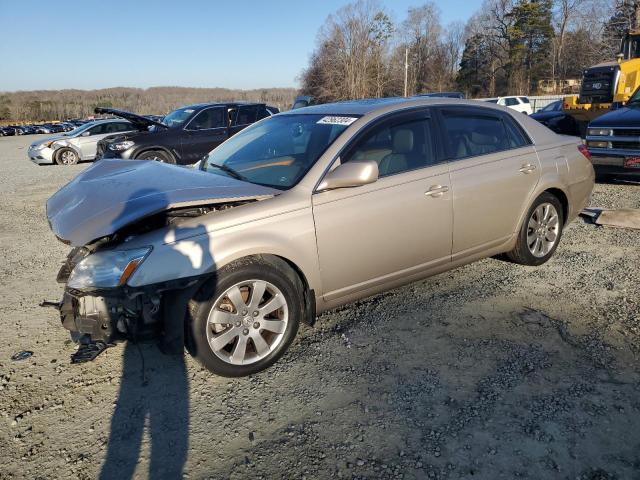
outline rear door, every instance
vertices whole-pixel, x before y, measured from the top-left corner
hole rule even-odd
[[[449,162],[453,199],[453,259],[500,245],[510,238],[517,229],[521,214],[528,206],[540,175],[540,164],[532,143],[510,114],[483,108],[443,108],[439,112]]]
[[[230,130],[231,130],[230,135],[233,135],[238,132],[257,121],[260,105],[239,105],[233,115]]]
[[[228,130],[226,118],[226,108],[217,106],[207,108],[201,111],[197,114],[185,125],[181,141],[181,164],[191,164],[197,162],[205,155],[228,138]]]

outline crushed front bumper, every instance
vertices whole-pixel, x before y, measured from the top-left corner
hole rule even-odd
[[[30,147],[28,151],[28,158],[33,162],[39,165],[42,164],[50,164],[54,163],[53,156],[55,151],[49,147],[39,148]]]
[[[187,316],[187,305],[197,290],[208,277],[204,276],[188,278],[157,284],[140,287],[131,287],[127,285],[107,289],[88,291],[79,291],[66,287],[61,302],[54,304],[59,310],[62,326],[70,332],[73,340],[81,344],[111,344],[124,340],[142,340],[159,339],[161,349],[166,353],[176,354],[184,352],[185,340],[185,323]],[[58,274],[57,281],[66,285],[69,276],[77,264],[90,253],[86,247],[72,249]]]
[[[59,306],[62,325],[69,330],[74,341],[84,343],[100,341],[106,343],[111,343],[129,338],[137,338],[152,333],[159,320],[161,295],[151,289],[135,289],[125,286],[87,292],[66,288]],[[66,284],[74,266],[89,254],[89,250],[85,248],[73,248],[57,275],[57,283]]]

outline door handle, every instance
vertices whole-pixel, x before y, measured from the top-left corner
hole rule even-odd
[[[528,174],[532,172],[536,169],[536,166],[532,164],[524,164],[519,170],[519,172],[526,174]]]
[[[432,185],[429,189],[429,190],[425,192],[425,195],[433,197],[438,197],[442,196],[445,192],[449,191],[449,187],[448,186],[436,185]]]

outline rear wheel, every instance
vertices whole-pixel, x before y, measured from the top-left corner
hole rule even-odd
[[[562,206],[557,197],[545,191],[535,200],[529,210],[518,235],[517,241],[514,249],[507,253],[507,257],[516,263],[534,266],[540,265],[549,260],[555,251],[561,238],[564,219]]]
[[[73,165],[78,163],[79,157],[77,153],[71,148],[63,147],[57,151],[54,158],[56,163],[59,165]]]
[[[281,357],[294,339],[303,315],[303,287],[296,273],[283,261],[275,257],[252,257],[234,263],[220,270],[216,279],[206,283],[189,305],[191,317],[189,350],[192,355],[209,370],[216,374],[229,377],[238,377],[252,374],[268,368]]]
[[[151,151],[146,151],[137,156],[136,159],[143,160],[149,160],[158,161],[164,163],[174,164],[176,163],[172,156],[171,156],[165,152],[158,150],[149,150]]]

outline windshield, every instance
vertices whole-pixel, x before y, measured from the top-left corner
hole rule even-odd
[[[636,104],[640,103],[640,88],[638,88],[633,94],[628,101],[627,104]]]
[[[74,129],[63,134],[63,135],[68,136],[73,136],[77,135],[81,133],[93,125],[92,121],[89,123],[85,124],[75,128]]]
[[[288,189],[295,185],[306,173],[328,147],[359,116],[353,115],[341,117],[312,114],[307,115],[278,115],[250,126],[222,144],[211,152],[202,164],[202,169],[212,173],[228,175],[233,171],[243,180],[280,189]]]
[[[180,126],[189,118],[194,111],[194,108],[183,108],[171,112],[162,119],[161,123],[171,128],[175,127]]]

